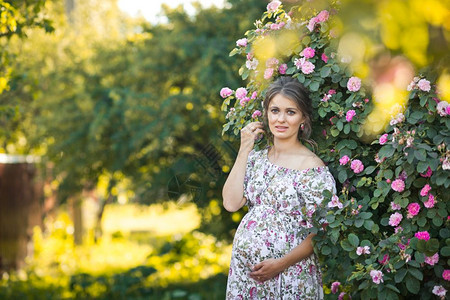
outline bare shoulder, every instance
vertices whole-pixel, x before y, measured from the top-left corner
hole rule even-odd
[[[305,149],[305,150],[299,153],[297,157],[298,157],[298,162],[299,166],[297,166],[297,168],[302,169],[307,169],[312,168],[321,167],[325,166],[324,162],[314,153],[308,149]]]

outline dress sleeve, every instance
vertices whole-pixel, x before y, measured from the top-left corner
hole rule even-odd
[[[249,153],[247,161],[245,174],[244,179],[244,193],[243,195],[247,200],[245,204],[246,205],[248,205],[249,198],[248,195],[248,185],[249,181],[252,176],[252,171],[254,164],[255,156],[255,150],[253,150]]]
[[[311,178],[308,183],[308,187],[304,191],[304,195],[306,212],[306,217],[309,227],[313,227],[313,223],[322,225],[326,220],[326,209],[321,205],[325,198],[323,194],[324,190],[328,190],[332,195],[336,194],[336,184],[334,178],[327,168],[321,168],[320,172]]]

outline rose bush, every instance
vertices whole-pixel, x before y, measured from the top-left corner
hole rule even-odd
[[[240,87],[235,91],[226,89],[220,93],[224,99],[222,109],[227,113],[223,131],[238,136],[241,128],[253,120],[260,120],[265,89],[277,76],[285,74],[296,78],[309,89],[314,109],[313,138],[318,145],[317,153],[329,167],[336,179],[338,196],[325,191],[326,201],[316,208],[317,221],[324,215],[327,224],[315,224],[316,229],[324,226],[326,230],[316,230],[315,247],[323,268],[325,292],[329,298],[378,299],[445,298],[450,287],[450,237],[449,196],[446,192],[450,184],[449,172],[450,166],[450,123],[448,103],[440,100],[434,84],[422,75],[416,77],[408,87],[409,101],[404,111],[394,114],[386,130],[369,141],[362,127],[373,107],[369,90],[337,53],[337,39],[332,31],[333,13],[337,10],[324,10],[307,18],[299,15],[299,9],[295,7],[287,14],[279,1],[273,1],[254,28],[246,33],[245,41],[232,50],[230,55],[242,54],[247,60],[238,73],[248,82],[247,87]],[[263,147],[269,141],[263,136],[255,147]]]

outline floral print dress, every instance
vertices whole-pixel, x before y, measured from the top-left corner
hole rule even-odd
[[[249,210],[242,220],[235,234],[226,293],[226,299],[290,299],[323,299],[322,280],[317,258],[314,254],[291,266],[278,275],[271,279],[261,283],[249,277],[252,267],[258,263],[270,258],[279,258],[285,255],[302,242],[308,234],[308,228],[312,227],[310,218],[316,205],[320,204],[323,199],[322,191],[328,190],[335,194],[336,190],[334,179],[326,166],[299,170],[291,169],[275,165],[270,162],[267,155],[269,147],[257,151],[251,151],[248,158],[244,184],[244,192]]]

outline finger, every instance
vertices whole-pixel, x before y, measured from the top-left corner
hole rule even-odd
[[[254,266],[252,271],[254,272],[257,271],[263,267],[265,265],[263,263],[259,263]]]

